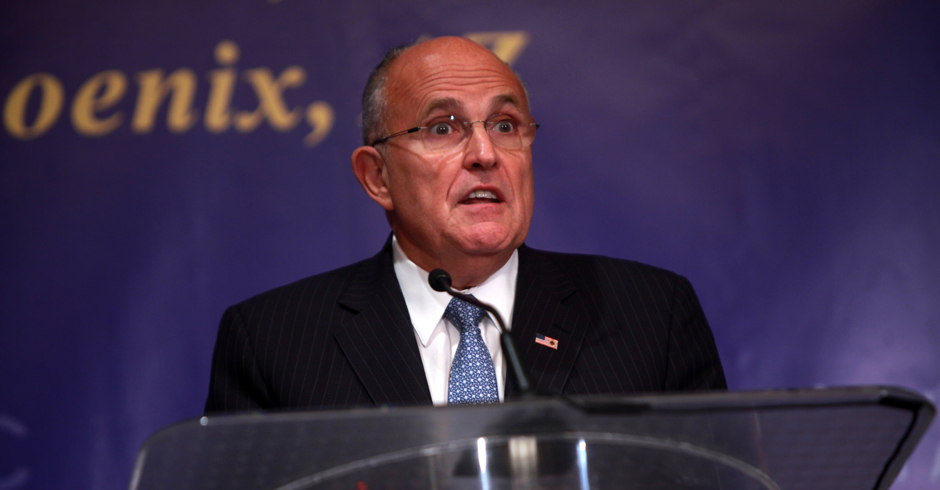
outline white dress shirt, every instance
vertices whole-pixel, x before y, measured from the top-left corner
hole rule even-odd
[[[405,300],[412,324],[414,328],[432,399],[435,406],[447,405],[450,368],[459,342],[460,334],[456,326],[442,316],[452,297],[446,293],[434,291],[428,283],[429,271],[422,270],[405,255],[394,236],[392,243],[393,248],[394,270]],[[518,251],[514,251],[507,263],[480,285],[463,291],[492,306],[501,314],[509,329],[512,323],[512,314],[518,267]],[[499,331],[494,319],[487,312],[480,324],[484,341],[493,358],[497,379],[500,402],[504,399],[506,373],[506,365],[500,346]]]

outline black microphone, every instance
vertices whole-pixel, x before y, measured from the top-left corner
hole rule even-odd
[[[434,269],[429,274],[428,280],[430,285],[434,290],[447,293],[468,303],[483,309],[493,315],[497,322],[500,333],[500,340],[502,348],[510,367],[511,372],[520,391],[520,398],[530,398],[534,396],[535,392],[528,374],[528,370],[520,356],[514,340],[509,333],[501,316],[495,308],[488,304],[482,302],[471,296],[456,290],[451,286],[452,280],[448,272],[442,269]]]
[[[442,292],[447,292],[451,288],[452,280],[448,272],[442,269],[434,269],[429,274],[428,280],[430,285],[435,291]]]

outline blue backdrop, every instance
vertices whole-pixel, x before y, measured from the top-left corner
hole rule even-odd
[[[128,481],[136,450],[158,428],[201,413],[217,322],[226,306],[266,289],[373,255],[389,233],[382,211],[358,188],[348,158],[358,143],[359,93],[368,73],[387,48],[427,35],[469,35],[513,63],[532,93],[533,114],[543,124],[535,144],[536,210],[528,243],[534,247],[637,259],[682,273],[693,281],[714,330],[732,390],[884,383],[911,387],[935,398],[940,392],[940,197],[940,3],[932,1],[730,2],[377,1],[316,2],[300,0],[81,2],[48,0],[0,3],[0,238],[0,489],[122,489]],[[940,429],[932,429],[894,488],[934,488],[940,485]]]

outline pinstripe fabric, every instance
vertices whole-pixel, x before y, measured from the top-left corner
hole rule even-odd
[[[522,247],[520,251],[520,267],[512,332],[530,368],[530,374],[536,386],[544,392],[567,395],[618,394],[689,390],[726,389],[726,382],[712,334],[691,284],[686,279],[671,272],[635,262],[598,256],[549,253]],[[535,343],[536,333],[558,339],[558,349],[554,350]],[[516,386],[507,379],[507,394],[513,394]]]
[[[373,258],[269,291],[227,309],[222,319],[213,358],[206,412],[285,408],[339,408],[363,406],[430,404],[431,399],[413,329],[394,273],[390,242]],[[628,393],[725,388],[725,380],[712,335],[690,283],[676,274],[634,262],[603,257],[542,252],[522,246],[512,331],[530,368],[533,381],[541,391],[568,395]],[[557,351],[534,343],[537,332],[559,340]],[[507,395],[511,395],[516,387],[507,379]]]

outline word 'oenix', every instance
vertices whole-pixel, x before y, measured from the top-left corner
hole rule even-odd
[[[251,89],[257,102],[254,108],[236,108],[232,104],[240,74],[235,66],[240,56],[238,44],[225,39],[216,45],[214,55],[218,68],[207,72],[208,94],[202,119],[205,129],[212,133],[221,133],[233,129],[244,134],[253,131],[266,121],[270,127],[279,132],[292,131],[303,119],[311,130],[303,137],[306,146],[316,146],[330,133],[334,120],[334,111],[328,103],[318,100],[307,105],[291,107],[285,100],[285,91],[303,86],[307,77],[304,69],[296,65],[289,66],[276,75],[267,67],[258,67],[241,71],[241,78]],[[132,133],[145,134],[153,130],[162,107],[166,102],[166,122],[168,130],[174,133],[184,133],[196,125],[200,116],[193,106],[200,80],[191,68],[179,68],[167,75],[163,69],[155,68],[134,73],[133,80],[136,85],[136,101],[128,119]],[[4,129],[15,138],[26,140],[38,138],[54,127],[62,115],[66,99],[66,91],[60,79],[49,73],[35,73],[20,80],[9,93],[3,108]],[[91,76],[72,95],[69,114],[76,133],[89,137],[101,137],[111,133],[127,122],[127,108],[122,105],[128,93],[129,76],[120,70],[106,70]]]

